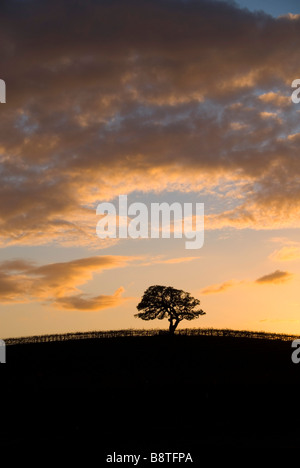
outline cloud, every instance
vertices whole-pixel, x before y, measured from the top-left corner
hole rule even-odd
[[[154,256],[156,257],[151,257],[151,259],[142,262],[141,265],[145,266],[149,266],[155,264],[177,264],[189,262],[196,260],[199,260],[199,256],[180,257],[168,258],[163,258],[163,256]]]
[[[279,93],[274,92],[270,92],[264,93],[259,96],[259,99],[265,103],[269,104],[275,106],[273,107],[282,108],[287,107],[292,105],[291,96],[289,95],[282,95]]]
[[[20,260],[5,261],[0,264],[0,302],[4,303],[35,302],[54,303],[55,306],[62,308],[71,308],[81,310],[96,310],[121,304],[125,300],[120,296],[124,289],[120,288],[111,296],[105,296],[89,297],[81,292],[77,287],[86,283],[93,278],[94,274],[98,274],[107,269],[124,267],[136,257],[114,256],[93,256],[74,260],[67,262],[54,263],[40,266],[33,263]]]
[[[196,260],[199,260],[199,256],[195,256],[197,257],[178,257],[162,260],[157,262],[160,263],[169,264],[173,264],[184,263]]]
[[[55,243],[63,245],[84,245],[100,248],[108,245],[107,241],[100,241],[95,234],[95,205],[101,201],[108,201],[121,193],[173,190],[217,193],[225,180],[239,196],[229,197],[233,205],[209,214],[207,229],[218,229],[225,227],[263,229],[282,227],[299,227],[300,191],[299,185],[300,169],[298,159],[300,139],[288,137],[298,132],[296,106],[288,103],[292,79],[298,76],[298,52],[296,45],[300,31],[300,17],[292,15],[275,19],[262,12],[253,13],[230,3],[214,1],[127,1],[115,0],[112,4],[104,0],[85,2],[71,9],[66,0],[20,2],[13,0],[1,2],[0,9],[2,23],[0,48],[3,77],[7,84],[7,104],[2,107],[0,159],[0,239],[2,246],[16,244],[31,245]]]
[[[288,13],[284,15],[282,15],[278,18],[285,18],[289,20],[299,20],[300,18],[300,14],[296,14]]]
[[[285,246],[275,251],[270,255],[270,259],[274,261],[286,261],[299,260],[300,258],[300,247],[296,246]]]
[[[196,260],[199,260],[199,256],[194,256],[190,257],[177,257],[166,259],[159,259],[161,258],[155,259],[154,258],[153,263],[171,264],[175,264],[184,263]]]
[[[209,294],[213,294],[223,292],[241,283],[241,281],[239,282],[234,280],[230,280],[222,283],[209,286],[201,290],[201,294],[205,295]]]
[[[260,284],[265,283],[282,283],[292,278],[293,274],[284,271],[276,270],[275,272],[265,275],[257,279],[255,282]]]
[[[254,285],[258,283],[259,284],[274,283],[278,284],[291,280],[294,275],[291,273],[278,270],[270,274],[265,275],[253,281],[247,280],[239,280],[241,281],[233,280],[229,280],[222,283],[208,286],[202,289],[200,293],[204,295],[220,293],[226,291],[231,288],[238,286],[242,284]]]
[[[89,297],[86,295],[81,294],[59,298],[56,299],[54,303],[55,306],[62,309],[74,310],[87,311],[96,311],[113,307],[116,307],[123,304],[126,301],[130,299],[128,298],[125,299],[120,296],[124,291],[124,287],[120,287],[113,295],[101,295],[93,297]]]

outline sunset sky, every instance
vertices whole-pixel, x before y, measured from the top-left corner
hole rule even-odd
[[[78,331],[168,327],[168,321],[142,321],[134,317],[136,306],[147,287],[157,284],[183,289],[199,299],[206,315],[191,322],[181,322],[180,327],[207,327],[241,329],[300,334],[300,105],[292,102],[292,81],[300,77],[300,10],[298,1],[136,0],[40,0],[2,0],[0,7],[0,78],[6,82],[6,104],[0,104],[0,156],[1,160],[0,207],[0,338]],[[129,203],[139,201],[149,206],[154,202],[204,203],[205,219],[204,245],[201,249],[185,250],[185,239],[98,239],[96,207],[101,202],[117,203],[120,194],[127,194]]]

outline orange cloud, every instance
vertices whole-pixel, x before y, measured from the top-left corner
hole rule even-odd
[[[225,179],[233,188],[226,196],[233,204],[209,213],[207,229],[227,227],[261,229],[281,227],[300,227],[299,213],[300,201],[298,153],[300,149],[300,139],[295,136],[298,131],[294,107],[284,95],[293,77],[298,77],[298,51],[296,47],[300,29],[300,19],[297,14],[275,19],[260,12],[252,13],[227,2],[186,2],[183,9],[182,2],[124,2],[116,0],[112,9],[107,2],[89,2],[70,12],[64,0],[21,2],[11,0],[9,11],[0,3],[0,14],[5,24],[2,28],[0,50],[10,94],[1,123],[0,176],[0,245],[35,245],[56,242],[62,245],[84,245],[93,248],[105,247],[118,240],[100,241],[95,234],[97,202],[110,200],[121,193],[174,191],[218,194]],[[284,38],[284,55],[278,45],[278,37]],[[257,89],[266,91],[257,98]],[[46,21],[50,28],[41,28]],[[127,14],[131,8],[135,15]]]
[[[291,106],[292,104],[290,95],[286,96],[282,95],[283,94],[273,92],[271,91],[272,92],[265,93],[259,96],[259,99],[265,103],[274,105],[275,106],[280,108],[282,107]]]
[[[258,283],[258,284],[271,283],[282,283],[291,279],[292,279],[293,275],[292,273],[280,271],[281,270],[277,270],[270,274],[265,275],[259,278],[254,281],[249,281],[244,280],[238,281],[234,280],[230,280],[219,284],[211,285],[201,290],[201,294],[207,295],[208,294],[214,294],[223,292],[233,287],[237,286],[241,284],[247,284],[251,285]]]
[[[152,265],[155,264],[177,264],[189,262],[196,260],[199,260],[199,256],[180,257],[168,258],[170,259],[165,259],[160,256],[156,257],[153,257],[148,261],[141,263],[141,265],[146,266]]]
[[[201,294],[207,295],[208,294],[213,294],[223,292],[235,286],[241,282],[230,280],[219,284],[217,284],[209,286],[201,290]]]
[[[121,304],[125,299],[121,298],[121,294],[124,290],[120,287],[113,296],[99,296],[90,298],[81,293],[78,287],[92,279],[94,274],[98,274],[107,269],[123,267],[136,258],[134,257],[116,256],[96,256],[78,259],[72,261],[55,263],[39,266],[35,265],[31,262],[27,262],[20,260],[5,261],[0,264],[0,302],[5,303],[47,301],[53,302],[57,306],[82,310],[94,310],[104,308],[106,305],[110,307],[114,304]],[[75,292],[80,292],[77,294],[71,294]]]
[[[176,257],[178,258],[173,258],[160,261],[157,263],[171,264],[175,264],[189,262],[195,260],[199,260],[199,257]]]
[[[275,251],[270,255],[270,259],[276,261],[286,261],[299,260],[300,258],[300,247],[294,246],[285,246],[280,249]]]
[[[277,270],[275,272],[265,275],[257,279],[255,282],[260,284],[263,283],[282,283],[286,281],[291,279],[293,275],[291,273],[283,271]]]
[[[94,297],[89,297],[85,295],[81,294],[70,296],[58,298],[55,300],[54,305],[59,308],[64,309],[72,310],[93,311],[98,311],[100,310],[118,306],[129,300],[129,298],[122,298],[121,295],[124,291],[124,287],[120,287],[113,295],[101,295]]]

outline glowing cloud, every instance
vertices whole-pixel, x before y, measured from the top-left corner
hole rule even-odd
[[[293,275],[292,273],[280,271],[281,270],[277,270],[270,274],[265,275],[259,278],[254,281],[250,281],[242,280],[243,281],[230,280],[222,283],[209,286],[201,290],[201,294],[205,295],[212,294],[221,293],[231,288],[242,284],[251,285],[259,284],[276,283],[282,283],[291,279],[292,279]]]
[[[105,309],[121,305],[130,298],[122,298],[121,295],[124,291],[124,287],[120,287],[113,295],[101,295],[94,297],[90,297],[86,295],[81,294],[59,298],[55,300],[54,305],[58,308],[71,310],[94,311],[98,311],[102,309]]]
[[[214,1],[162,2],[158,0],[143,2],[115,0],[113,9],[107,1],[87,2],[70,11],[65,0],[22,2],[11,0],[9,9],[0,5],[0,14],[4,19],[0,46],[2,62],[10,88],[10,106],[1,123],[0,176],[0,245],[35,245],[52,243],[100,248],[108,244],[96,238],[94,205],[100,201],[108,201],[121,193],[181,190],[212,193],[222,185],[221,177],[234,185],[243,180],[236,207],[210,213],[208,230],[223,227],[271,229],[278,226],[299,227],[300,192],[299,187],[300,168],[295,156],[300,150],[300,138],[287,136],[297,132],[295,109],[284,94],[291,77],[298,77],[298,51],[296,45],[300,31],[299,14],[275,19],[261,12],[252,13],[232,3]],[[284,38],[284,55],[278,45],[278,38]],[[50,28],[44,30],[41,26],[46,21]],[[267,90],[258,97],[257,90]],[[131,8],[135,15],[127,14]]]
[[[201,294],[205,295],[210,294],[214,294],[223,292],[235,286],[241,282],[230,280],[219,284],[217,284],[209,286],[201,290]]]
[[[300,258],[300,247],[294,246],[285,246],[280,249],[275,251],[270,255],[270,259],[276,261],[286,261],[299,260]]]
[[[282,283],[286,281],[291,279],[293,275],[291,273],[283,271],[277,270],[275,272],[265,275],[257,279],[255,282],[260,284],[269,283]]]
[[[81,310],[95,310],[120,304],[125,300],[120,296],[124,288],[119,288],[113,296],[99,296],[91,298],[85,297],[84,293],[72,294],[78,290],[78,286],[83,284],[92,279],[94,274],[100,273],[106,269],[117,268],[123,267],[136,258],[135,257],[113,256],[94,256],[66,262],[54,263],[46,265],[40,266],[35,265],[31,262],[27,262],[20,260],[5,261],[0,264],[0,302],[5,303],[47,301],[54,302],[56,306],[60,305],[63,308],[71,308]]]

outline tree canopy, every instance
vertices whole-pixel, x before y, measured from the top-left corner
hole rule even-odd
[[[135,314],[135,316],[144,320],[162,319],[167,318],[170,323],[169,328],[170,333],[173,334],[180,321],[185,320],[192,320],[206,313],[201,309],[195,309],[200,303],[201,301],[191,296],[190,293],[167,286],[154,285],[149,287],[144,293],[141,302],[137,305],[137,309],[142,312]]]

